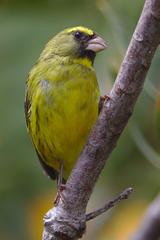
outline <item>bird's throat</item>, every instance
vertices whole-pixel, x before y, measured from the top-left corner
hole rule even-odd
[[[73,62],[77,64],[83,65],[88,68],[92,67],[93,65],[92,61],[88,58],[87,57],[79,58],[81,57],[74,59],[74,61]]]

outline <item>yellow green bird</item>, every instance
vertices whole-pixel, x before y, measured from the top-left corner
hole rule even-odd
[[[25,112],[27,127],[30,134],[41,164],[47,174],[53,179],[57,179],[62,165],[63,169],[62,176],[65,181],[68,177],[87,139],[90,130],[97,119],[98,111],[98,106],[100,94],[96,76],[93,64],[96,53],[106,48],[105,41],[96,33],[85,27],[79,26],[77,27],[69,28],[59,33],[48,42],[41,54],[38,60],[30,72],[26,84]]]

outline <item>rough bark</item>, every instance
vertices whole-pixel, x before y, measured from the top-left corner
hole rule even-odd
[[[158,47],[160,39],[160,0],[146,0],[142,13],[132,38],[118,75],[110,94],[104,105],[97,121],[91,132],[88,140],[79,158],[75,167],[72,172],[70,177],[67,182],[66,188],[63,192],[63,197],[64,201],[61,200],[58,205],[49,211],[45,217],[44,222],[44,227],[43,240],[49,240],[54,239],[58,240],[67,239],[65,240],[77,239],[81,237],[85,231],[86,225],[86,207],[96,182],[110,154],[115,147],[119,138],[133,111],[135,103],[143,87],[144,80],[149,68],[156,49]]]

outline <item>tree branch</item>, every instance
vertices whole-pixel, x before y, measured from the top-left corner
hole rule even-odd
[[[86,221],[89,221],[95,218],[103,213],[107,211],[113,207],[121,201],[124,200],[128,199],[129,195],[132,193],[133,189],[132,188],[128,188],[124,190],[119,196],[112,200],[108,202],[101,208],[95,211],[88,214],[86,214]]]
[[[156,240],[160,239],[160,194],[153,202],[149,207],[146,212],[142,221],[142,223],[137,231],[131,239],[134,240]]]
[[[67,182],[66,188],[63,192],[63,194],[65,201],[60,200],[58,206],[50,210],[47,214],[44,220],[44,227],[43,240],[60,240],[64,239],[66,240],[77,239],[81,237],[85,231],[86,225],[86,207],[96,182],[105,164],[106,160],[116,145],[118,140],[132,113],[136,101],[142,89],[145,77],[150,66],[152,58],[159,43],[160,37],[160,0],[146,0],[142,13],[132,38],[130,44],[116,80],[108,98],[105,102],[98,119],[90,134],[89,138],[79,158],[75,167],[72,172],[70,177]]]

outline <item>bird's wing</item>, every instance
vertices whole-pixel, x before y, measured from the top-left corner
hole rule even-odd
[[[52,167],[46,164],[45,162],[40,155],[36,149],[37,148],[35,148],[38,158],[43,169],[46,174],[53,180],[57,180],[58,178],[58,172]]]
[[[43,168],[45,172],[52,180],[56,180],[58,177],[58,172],[53,168],[47,165],[38,152],[36,148],[34,142],[33,144],[34,146],[39,159],[40,163]],[[30,115],[31,107],[31,103],[27,94],[26,94],[25,99],[24,106],[25,112],[25,116],[28,130],[30,127]]]

